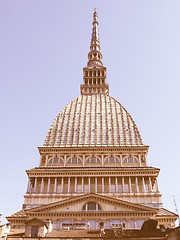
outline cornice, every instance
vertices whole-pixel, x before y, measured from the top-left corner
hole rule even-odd
[[[105,211],[99,212],[69,212],[65,211],[67,212],[45,212],[41,213],[37,212],[31,212],[27,214],[30,217],[61,217],[70,219],[68,218],[71,217],[106,217],[108,216],[109,218],[114,217],[121,217],[125,216],[130,217],[134,216],[139,217],[151,217],[155,215],[155,214],[156,213],[148,211],[150,212],[143,211],[139,212],[111,212],[107,211],[106,213]]]
[[[112,176],[158,176],[160,169],[156,168],[140,168],[127,168],[121,167],[117,168],[111,168],[109,169],[105,167],[101,168],[88,168],[84,167],[78,168],[73,167],[75,168],[62,167],[54,168],[48,167],[50,168],[44,167],[45,168],[40,167],[42,168],[34,168],[26,171],[29,177],[38,176],[48,177],[49,176],[80,176],[88,176],[86,177],[95,176],[107,176],[105,175]]]
[[[83,147],[59,147],[43,146],[39,146],[38,149],[40,154],[45,153],[64,153],[81,152],[102,152],[112,152],[110,151],[117,152],[125,152],[134,151],[141,152],[143,151],[147,152],[149,148],[150,147],[145,145],[139,146],[116,146],[118,147],[111,146],[113,147],[107,146],[93,146],[87,145],[86,147],[82,146]]]

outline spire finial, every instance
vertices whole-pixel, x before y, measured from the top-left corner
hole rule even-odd
[[[93,16],[94,22],[97,21],[97,13],[96,8],[94,8],[94,12]]]
[[[93,16],[93,20],[92,24],[93,26],[92,31],[92,35],[90,47],[90,51],[88,55],[88,60],[89,58],[88,65],[89,66],[103,66],[102,61],[101,63],[102,55],[100,51],[99,32],[98,34],[98,16],[96,8],[94,10]]]
[[[100,51],[100,46],[98,28],[98,15],[95,7],[93,15],[93,19],[92,26],[93,24],[92,32],[92,36],[91,40],[90,49],[88,56],[89,62],[88,60],[87,66],[83,68],[83,72],[84,76],[83,75],[84,84],[81,85],[81,94],[85,95],[96,94],[109,94],[109,87],[107,83],[106,82],[106,69],[103,65],[102,60],[101,62],[102,56],[102,55]]]

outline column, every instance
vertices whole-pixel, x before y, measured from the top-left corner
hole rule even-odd
[[[145,165],[147,162],[147,154],[145,154]]]
[[[30,193],[33,193],[33,188],[31,182],[30,183]]]
[[[37,178],[35,178],[34,187],[34,193],[36,193],[37,187]]]
[[[68,179],[68,191],[66,192],[70,193],[70,176]]]
[[[129,176],[129,192],[132,193],[131,178]]]
[[[88,178],[89,184],[89,194],[91,192],[90,183],[91,185],[90,177]]]
[[[143,176],[142,179],[142,186],[143,192],[146,192],[145,185],[145,181]]]
[[[42,157],[43,157],[41,154],[40,159],[39,166],[41,166],[42,161]]]
[[[109,219],[109,224],[111,230],[112,220],[113,219]]]
[[[84,177],[82,177],[82,183],[81,188],[82,186],[81,191],[83,194],[84,192]]]
[[[64,159],[64,168],[66,165],[66,160],[67,156],[65,154]]]
[[[103,154],[101,155],[102,167],[104,166],[104,155]]]
[[[85,160],[85,155],[83,153],[83,166],[84,168]]]
[[[130,229],[131,227],[131,220],[130,219],[126,219],[126,228]]]
[[[151,177],[149,177],[149,191],[152,192],[152,186]]]
[[[96,211],[98,211],[98,204],[96,204]]]
[[[62,176],[61,183],[61,192],[63,193],[64,180],[64,178]]]
[[[111,193],[111,178],[109,176],[109,193]]]
[[[60,228],[62,231],[62,224],[63,220],[60,220]]]
[[[118,192],[118,180],[116,176],[115,178],[115,189],[116,187],[115,192]]]
[[[46,155],[46,159],[45,166],[47,166],[48,160],[48,155]]]
[[[156,179],[155,184],[156,187],[155,191],[158,192],[159,192],[158,184],[157,177]]]
[[[134,221],[134,227],[136,230],[137,227],[137,223],[135,219]]]
[[[139,154],[139,161],[140,167],[142,165],[141,162],[141,154]]]
[[[138,179],[136,176],[136,190],[138,194],[139,192]]]
[[[77,177],[75,177],[75,193],[77,193]]]
[[[30,180],[28,179],[27,192],[28,193],[30,193]]]
[[[120,154],[120,166],[122,166],[122,154]]]
[[[47,193],[50,193],[50,178],[48,178],[48,184],[47,189]]]
[[[104,193],[104,177],[102,177],[102,193]]]
[[[97,193],[97,176],[95,179],[95,193]]]
[[[122,177],[122,192],[124,192],[124,177]]]
[[[100,221],[96,220],[96,229],[98,229],[99,222]],[[97,211],[98,211],[98,210],[97,209]]]
[[[44,179],[42,178],[41,182],[41,186],[40,193],[43,193],[44,185]]]
[[[55,178],[54,187],[54,193],[58,192],[57,191],[57,178]]]

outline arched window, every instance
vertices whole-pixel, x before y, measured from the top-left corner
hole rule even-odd
[[[50,158],[50,159],[48,163],[51,164],[56,164],[63,163],[63,162],[62,158],[58,157],[54,157]]]
[[[105,159],[105,163],[119,163],[119,162],[118,158],[114,157],[108,157]]]
[[[123,163],[138,163],[137,159],[134,157],[125,157],[123,161]]]
[[[68,163],[82,163],[81,159],[77,157],[70,157],[67,162]]]
[[[86,161],[86,163],[100,163],[100,159],[96,157],[89,157]]]
[[[83,207],[82,211],[101,211],[101,208],[97,203],[93,202],[90,202],[86,203]]]

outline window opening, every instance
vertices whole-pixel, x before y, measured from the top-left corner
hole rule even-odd
[[[86,163],[100,163],[100,159],[96,157],[89,157],[86,161]]]
[[[72,157],[68,159],[67,163],[81,163],[82,162],[80,158],[76,157]]]
[[[51,164],[56,164],[63,163],[63,162],[62,158],[58,157],[54,157],[50,158],[50,159],[48,163]]]
[[[99,206],[100,205],[94,202],[89,202],[87,203],[83,206],[82,212],[83,211],[101,211],[101,207]]]
[[[123,163],[138,163],[137,159],[134,157],[125,157],[123,161]]]
[[[119,160],[115,157],[108,157],[105,159],[105,163],[119,163]]]
[[[32,226],[31,229],[31,237],[37,237],[38,235],[38,228],[40,227],[36,226]]]

